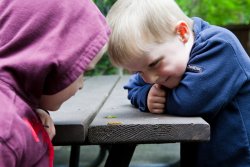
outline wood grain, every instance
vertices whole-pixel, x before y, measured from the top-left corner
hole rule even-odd
[[[208,141],[210,136],[210,128],[209,124],[205,122],[202,118],[196,117],[178,117],[161,114],[162,115],[141,112],[137,109],[132,106],[127,98],[127,91],[123,89],[123,85],[129,80],[127,75],[120,80],[103,106],[89,127],[88,142],[92,144],[110,144],[133,143],[167,143],[172,142],[195,141]],[[107,118],[107,116],[111,116],[111,118]]]

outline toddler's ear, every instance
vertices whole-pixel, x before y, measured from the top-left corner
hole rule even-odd
[[[182,42],[185,43],[188,41],[190,34],[190,33],[187,23],[183,21],[179,21],[176,26],[175,29],[176,34],[177,34]]]

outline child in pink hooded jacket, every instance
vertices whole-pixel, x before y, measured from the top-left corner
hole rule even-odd
[[[49,167],[53,166],[53,147],[49,137],[35,108],[40,108],[46,110],[57,110],[63,102],[73,95],[77,90],[81,88],[83,83],[82,75],[85,71],[94,66],[102,54],[101,52],[107,42],[110,31],[103,16],[95,5],[91,0],[2,0],[0,4],[0,111],[0,167]]]

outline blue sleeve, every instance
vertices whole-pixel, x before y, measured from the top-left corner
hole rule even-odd
[[[128,90],[128,99],[130,100],[131,104],[138,108],[139,108],[140,111],[144,112],[148,112],[147,103],[147,96],[150,89],[152,85],[149,84],[145,82],[144,81],[140,76],[139,74],[133,74],[126,85],[123,88]]]
[[[242,85],[246,82],[247,78],[241,64],[239,60],[242,54],[238,53],[234,46],[226,41],[215,40],[213,41],[201,42],[199,47],[193,50],[192,51],[193,57],[190,58],[189,65],[194,65],[200,69],[200,72],[186,71],[179,85],[169,93],[166,105],[167,106],[166,111],[169,114],[183,116],[203,116],[212,117],[214,116],[225,107],[228,107],[229,102],[233,101],[238,92]]]

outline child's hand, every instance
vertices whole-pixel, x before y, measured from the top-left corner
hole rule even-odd
[[[166,99],[166,91],[161,87],[162,86],[158,84],[154,84],[149,91],[147,99],[147,104],[148,108],[151,113],[155,113],[159,114],[164,112],[165,105]]]
[[[48,134],[51,140],[52,140],[55,135],[55,127],[52,119],[48,113],[45,113],[47,112],[41,109],[38,109],[36,110],[41,120],[43,125],[44,125],[44,127]]]

